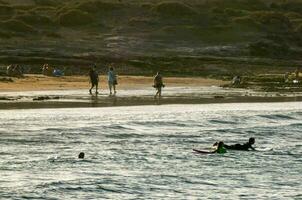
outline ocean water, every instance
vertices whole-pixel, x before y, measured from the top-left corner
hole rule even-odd
[[[302,199],[302,102],[290,103],[252,103],[154,106],[60,109],[18,110],[0,110],[0,199]],[[255,147],[262,151],[241,152],[237,151],[229,151],[225,154],[202,155],[193,153],[191,148],[209,149],[215,141],[223,141],[229,144],[246,142],[249,137],[256,137]],[[85,159],[81,160],[77,158],[79,152],[85,152]]]

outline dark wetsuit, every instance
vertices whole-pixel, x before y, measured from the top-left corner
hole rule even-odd
[[[164,86],[162,79],[162,76],[158,74],[158,75],[155,76],[154,81],[154,87],[158,89],[162,89],[160,88]]]
[[[95,70],[91,69],[89,72],[90,79],[93,87],[95,84],[97,87],[98,83],[99,80],[98,79],[98,74]]]
[[[226,149],[237,150],[248,151],[249,149],[254,150],[255,150],[250,143],[246,143],[244,144],[240,144],[228,145],[224,144],[224,146]]]

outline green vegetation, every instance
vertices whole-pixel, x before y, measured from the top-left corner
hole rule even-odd
[[[166,74],[173,75],[225,76],[230,77],[237,73],[256,73],[264,71],[276,71],[283,72],[298,66],[302,53],[302,2],[297,0],[277,0],[273,1],[263,0],[151,0],[144,1],[138,0],[41,0],[19,1],[0,0],[0,44],[4,48],[4,52],[0,59],[0,64],[6,64],[17,63],[39,66],[46,62],[63,66],[81,66],[96,62],[102,65],[111,62],[123,65],[124,73],[150,74],[161,68]],[[6,53],[5,48],[11,49]]]
[[[120,3],[116,3],[106,2],[99,0],[89,0],[87,1],[81,1],[80,3],[76,4],[75,5],[76,8],[83,11],[93,13],[97,13],[110,12],[121,9],[126,5],[124,5]]]
[[[193,8],[185,4],[181,3],[174,1],[176,2],[162,2],[154,6],[152,10],[158,13],[159,14],[166,16],[181,17],[183,17],[195,15],[198,13]]]
[[[94,18],[90,16],[87,12],[85,12],[78,10],[71,10],[69,11],[68,11],[59,15],[58,21],[60,25],[70,27],[76,26],[87,25],[93,22],[94,20]]]
[[[29,33],[33,33],[35,31],[33,27],[29,25],[22,21],[13,19],[10,19],[10,20],[2,22],[0,25],[1,28],[9,31],[16,32]]]
[[[40,15],[32,11],[33,12],[29,12],[19,15],[15,16],[15,19],[23,22],[33,26],[50,26],[54,24],[54,22],[47,16]]]

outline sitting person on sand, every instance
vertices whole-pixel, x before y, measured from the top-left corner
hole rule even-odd
[[[96,88],[96,94],[98,94],[98,86],[99,78],[98,73],[96,69],[96,65],[95,65],[92,67],[91,68],[89,72],[89,75],[91,84],[91,88],[89,89],[89,93],[92,94],[92,90],[95,86]]]
[[[284,82],[287,83],[289,82],[289,78],[290,74],[291,73],[287,72],[284,74]]]
[[[296,78],[294,79],[299,80],[299,72],[300,74],[299,70],[300,72],[299,68],[296,68],[295,73],[294,71],[295,77]]]
[[[240,85],[241,83],[241,77],[239,76],[235,76],[234,78],[233,76],[232,85],[237,86],[235,85]]]
[[[155,99],[158,95],[159,99],[161,96],[162,88],[166,86],[163,84],[163,79],[160,73],[161,72],[157,72],[156,76],[154,78],[154,83],[153,87],[156,88],[157,91],[154,97]]]
[[[251,148],[251,150],[255,150],[255,148],[251,146],[255,143],[255,138],[249,138],[249,141],[248,142],[244,144],[240,144],[228,145],[224,144],[224,147],[227,149],[234,150],[249,151]],[[217,145],[217,141],[216,143],[212,146],[216,146]]]

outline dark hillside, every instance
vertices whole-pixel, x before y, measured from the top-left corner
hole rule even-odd
[[[73,66],[78,69],[94,62],[104,64],[110,62],[114,62],[121,66],[120,73],[136,73],[143,74],[150,73],[160,68],[172,75],[230,75],[234,73],[252,73],[270,71],[285,71],[300,65],[300,61],[302,54],[302,2],[297,0],[278,1],[268,0],[168,0],[152,0],[146,1],[132,0],[5,0],[0,0],[0,38],[1,50],[0,63],[5,64],[18,63],[35,66],[39,66],[46,62],[61,66]]]

